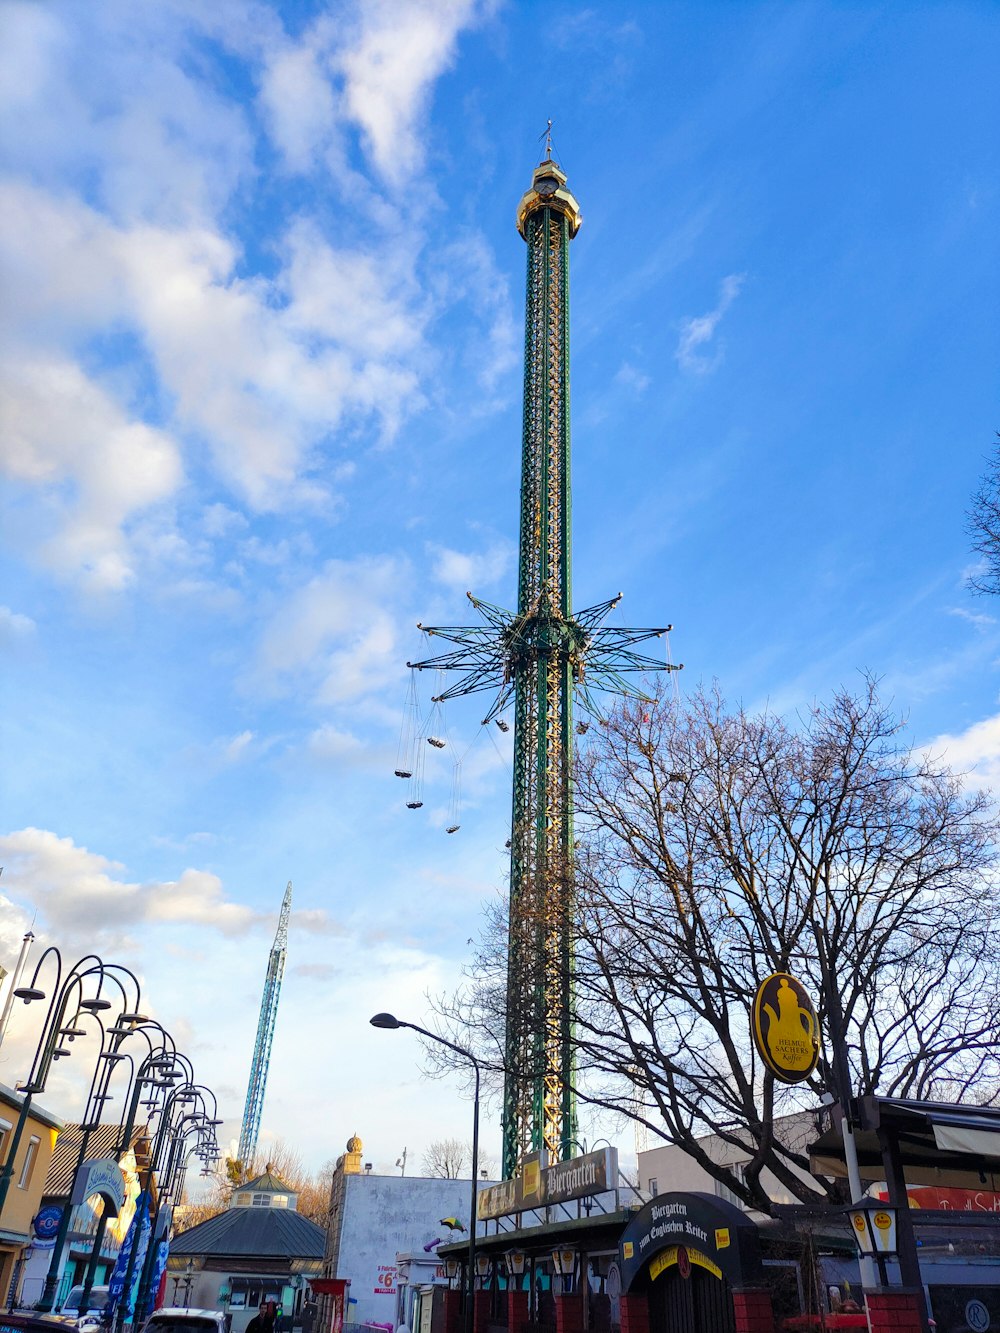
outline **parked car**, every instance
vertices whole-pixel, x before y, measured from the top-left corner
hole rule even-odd
[[[83,1284],[72,1287],[61,1309],[62,1316],[76,1320],[78,1329],[99,1326],[108,1298],[108,1286],[93,1286],[88,1299],[86,1309],[81,1309],[83,1290]]]
[[[150,1316],[143,1327],[142,1333],[229,1333],[230,1323],[230,1316],[219,1310],[178,1307],[162,1307]]]

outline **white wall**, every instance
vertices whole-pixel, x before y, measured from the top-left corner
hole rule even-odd
[[[682,1149],[673,1145],[666,1145],[638,1153],[639,1185],[646,1194],[679,1191],[701,1191],[727,1198],[742,1209],[746,1207],[738,1198],[729,1195],[713,1177]],[[775,1132],[781,1141],[796,1151],[804,1151],[806,1145],[819,1136],[815,1112],[801,1112],[775,1119]],[[706,1135],[697,1140],[710,1159],[723,1165],[741,1164],[750,1160],[748,1154],[715,1135]],[[761,1175],[761,1183],[774,1203],[795,1203],[799,1201],[774,1175],[765,1170]],[[793,1172],[808,1183],[819,1193],[816,1183],[808,1171],[792,1167]]]
[[[396,1305],[396,1254],[422,1252],[425,1245],[440,1237],[443,1242],[468,1237],[468,1232],[453,1233],[439,1223],[442,1217],[458,1217],[468,1228],[471,1181],[361,1174],[346,1176],[343,1225],[336,1276],[351,1279],[348,1321],[354,1323],[373,1322],[394,1325]]]

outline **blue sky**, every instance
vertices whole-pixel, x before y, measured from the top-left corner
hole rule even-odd
[[[416,625],[467,621],[466,589],[508,606],[515,598],[524,247],[512,223],[547,121],[585,220],[572,252],[575,593],[581,607],[622,591],[621,624],[675,624],[671,647],[685,689],[716,677],[729,697],[793,712],[870,669],[911,721],[914,743],[934,746],[981,784],[1000,777],[1000,607],[964,591],[970,555],[963,517],[996,431],[999,185],[994,83],[1000,36],[993,4],[502,4],[476,0],[347,0],[341,3],[2,3],[0,10],[4,406],[1,637],[5,653],[1,947],[8,965],[32,916],[38,937],[139,967],[155,1014],[176,1031],[223,1097],[227,1136],[238,1131],[266,957],[285,881],[293,880],[296,908],[264,1123],[318,1165],[357,1130],[377,1166],[467,1128],[468,1109],[448,1085],[422,1081],[414,1042],[367,1027],[377,1008],[424,1019],[427,994],[456,984],[484,901],[504,883],[510,737],[479,734],[477,706],[449,711],[449,750],[430,758],[425,810],[408,812],[392,771],[406,688],[405,661],[423,652]],[[0,1080],[15,1082],[31,1024],[22,1010],[0,1060]],[[462,830],[446,836],[454,756],[462,755]]]

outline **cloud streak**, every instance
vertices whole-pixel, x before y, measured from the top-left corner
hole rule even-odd
[[[713,351],[712,346],[719,324],[739,294],[745,282],[745,274],[732,274],[725,277],[720,285],[719,298],[714,308],[706,314],[683,321],[675,355],[681,369],[690,374],[705,375],[717,368],[723,357],[724,347],[716,342]]]

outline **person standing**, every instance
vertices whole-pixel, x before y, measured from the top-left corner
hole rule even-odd
[[[246,1329],[246,1333],[273,1333],[274,1327],[274,1321],[267,1302],[262,1302],[258,1313],[249,1322]]]

